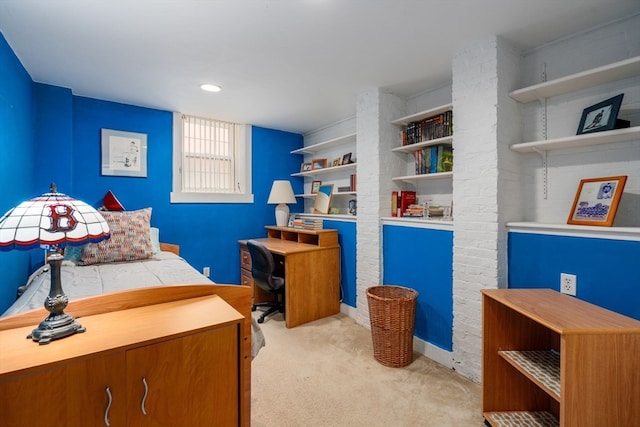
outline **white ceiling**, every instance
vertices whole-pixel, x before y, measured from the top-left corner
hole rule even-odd
[[[69,88],[76,95],[304,133],[355,115],[357,94],[379,86],[404,97],[450,82],[452,54],[484,38],[499,34],[523,51],[575,32],[640,12],[640,0],[218,0],[0,0],[0,30],[34,81]],[[204,82],[222,85],[222,93],[204,93],[198,86]]]

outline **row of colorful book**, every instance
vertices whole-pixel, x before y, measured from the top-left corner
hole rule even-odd
[[[453,167],[453,149],[451,145],[445,144],[441,144],[439,145],[431,146],[418,150],[414,152],[415,164],[415,174],[418,175],[432,173],[451,172]]]
[[[294,218],[293,223],[293,228],[299,229],[314,230],[319,230],[323,229],[323,220],[319,218]]]
[[[407,145],[431,140],[451,136],[453,133],[453,115],[452,111],[448,111],[441,114],[427,118],[421,121],[409,123],[401,132],[401,141],[402,145]]]

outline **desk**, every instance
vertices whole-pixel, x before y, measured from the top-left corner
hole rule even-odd
[[[340,309],[340,249],[337,230],[305,230],[282,227],[266,226],[268,238],[253,239],[263,243],[276,257],[283,257],[285,276],[285,312],[286,326],[289,328],[338,313]],[[242,285],[253,285],[250,256],[246,247],[246,240],[240,240]],[[254,287],[254,303],[263,300],[264,295],[257,291],[259,288]]]

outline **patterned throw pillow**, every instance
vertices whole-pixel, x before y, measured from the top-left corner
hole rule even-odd
[[[97,243],[85,245],[82,252],[82,264],[87,265],[110,262],[139,260],[150,258],[153,253],[150,230],[151,207],[135,211],[111,212],[101,212],[110,228],[110,239]]]

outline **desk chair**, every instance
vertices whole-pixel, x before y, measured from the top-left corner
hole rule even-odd
[[[285,279],[274,275],[276,265],[272,254],[262,243],[252,240],[247,240],[247,248],[251,257],[252,274],[253,280],[255,285],[266,291],[276,295],[276,301],[258,303],[251,306],[253,312],[259,307],[268,307],[268,310],[261,315],[256,322],[263,323],[266,317],[276,312],[280,312],[284,313],[285,308],[284,301]]]

